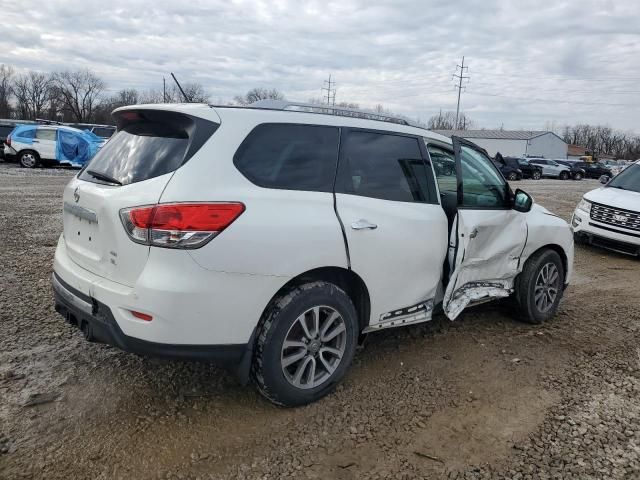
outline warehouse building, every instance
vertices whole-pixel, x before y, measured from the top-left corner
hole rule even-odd
[[[436,130],[437,133],[450,137],[454,135],[467,139],[483,148],[493,157],[499,151],[503,156],[526,157],[539,157],[561,159],[567,158],[568,145],[558,136],[554,133],[549,131],[519,131],[497,130]]]

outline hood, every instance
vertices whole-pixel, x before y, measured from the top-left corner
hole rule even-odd
[[[601,187],[595,190],[591,191],[584,195],[584,198],[590,201],[617,208],[635,211],[640,211],[640,193],[614,188]]]

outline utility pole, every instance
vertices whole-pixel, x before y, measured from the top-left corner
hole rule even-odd
[[[455,87],[458,91],[457,107],[456,114],[456,120],[454,129],[458,129],[459,114],[460,106],[461,93],[464,87],[462,86],[463,79],[469,80],[470,77],[464,75],[465,71],[469,68],[464,66],[464,57],[463,55],[461,65],[456,65],[456,71],[453,75],[451,79],[456,78],[458,79],[458,83]],[[458,69],[460,69],[460,74],[458,74]]]
[[[324,85],[321,89],[323,92],[326,90],[326,101],[327,105],[335,105],[336,90],[335,87],[336,82],[331,80],[331,75],[329,75],[329,79],[324,81]],[[322,96],[324,97],[324,92]],[[332,87],[333,84],[333,89]]]
[[[163,77],[163,103],[166,103],[166,80],[164,76]]]

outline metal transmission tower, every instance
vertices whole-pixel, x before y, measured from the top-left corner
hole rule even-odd
[[[335,105],[336,90],[335,86],[336,82],[331,80],[331,75],[329,75],[329,79],[324,81],[324,85],[320,91],[326,91],[326,101],[327,105]],[[323,99],[325,97],[324,92],[322,95]],[[333,84],[333,89],[332,87]]]
[[[454,129],[458,129],[459,121],[459,117],[460,103],[461,93],[464,88],[462,84],[463,83],[463,79],[468,81],[470,78],[469,76],[465,76],[465,71],[468,71],[468,67],[464,66],[464,57],[463,55],[461,65],[456,65],[456,72],[453,74],[452,79],[457,78],[458,80],[458,85],[454,85],[458,92],[455,127]],[[458,75],[458,68],[461,71]]]

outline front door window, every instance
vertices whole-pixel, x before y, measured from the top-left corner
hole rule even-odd
[[[508,207],[508,186],[491,161],[486,155],[479,151],[463,144],[461,148],[460,163],[461,167],[462,191],[460,207],[465,208],[503,209]]]

